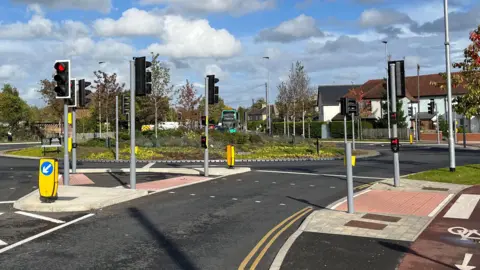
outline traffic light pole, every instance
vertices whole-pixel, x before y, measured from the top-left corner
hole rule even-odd
[[[118,104],[118,95],[116,95],[116,104],[115,111],[116,123],[115,142],[116,146],[115,155],[117,162],[119,159],[119,143],[118,139],[119,127],[119,122],[118,109],[119,111]]]
[[[135,144],[135,95],[136,97],[135,88],[135,61],[131,59],[130,64],[130,149],[131,153],[130,158],[130,189],[136,189],[136,167]]]
[[[68,103],[66,98],[64,101],[64,134],[63,138],[64,148],[64,171],[63,182],[65,186],[69,186],[69,170],[70,170],[69,166],[69,162],[68,141]]]
[[[344,142],[346,146],[347,142],[347,132],[348,134],[347,127],[347,118],[345,114],[344,117]]]
[[[397,110],[396,97],[396,87],[395,68],[396,64],[390,64],[390,93],[391,103],[392,113],[396,114]],[[399,169],[399,155],[398,151],[393,153],[394,159],[394,186],[397,187],[399,186],[399,180],[400,176]],[[392,126],[393,136],[392,138],[398,138],[397,123],[397,116]]]
[[[206,143],[206,147],[204,150],[204,176],[209,176],[208,169],[208,164],[209,156],[208,149],[209,145],[208,136],[209,121],[208,116],[209,116],[209,112],[208,108],[209,106],[208,87],[209,89],[208,80],[206,76],[205,81],[205,131]]]
[[[76,109],[74,106],[72,109],[72,173],[75,174],[76,172],[76,149]]]
[[[352,146],[353,148],[351,149],[355,150],[355,132],[354,119],[354,115],[355,117],[354,113],[351,113],[352,121]]]

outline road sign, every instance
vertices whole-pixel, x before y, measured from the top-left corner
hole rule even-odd
[[[48,159],[40,159],[39,176],[39,184],[38,184],[40,195],[40,200],[43,202],[51,202],[57,198],[58,180],[58,161],[55,159],[46,158]]]

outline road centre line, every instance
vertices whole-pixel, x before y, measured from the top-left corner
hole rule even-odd
[[[96,214],[90,213],[76,219],[60,225],[43,232],[27,238],[8,246],[1,249],[0,250],[0,254],[5,252],[18,246],[22,245],[35,239],[48,234],[55,231],[68,226],[75,223],[95,215]]]
[[[14,213],[18,214],[31,217],[34,218],[40,219],[48,221],[59,224],[65,223],[65,221],[60,220],[36,214],[21,211],[17,211]]]
[[[0,201],[0,204],[11,204],[15,203],[15,201]]]
[[[260,253],[252,264],[253,265],[249,268],[253,270],[254,270],[263,257],[270,247],[281,234],[290,227],[297,221],[304,216],[314,210],[311,207],[309,210],[305,211],[292,220],[285,226],[274,235]]]
[[[313,211],[312,207],[306,207],[302,209],[301,209],[278,224],[273,228],[265,235],[262,238],[257,244],[250,252],[245,258],[240,265],[238,269],[239,270],[244,270],[247,265],[252,258],[258,250],[270,236],[274,232],[290,220],[302,214],[307,212],[309,209]]]

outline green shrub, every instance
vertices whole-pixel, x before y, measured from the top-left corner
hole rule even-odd
[[[321,138],[322,133],[322,124],[325,124],[325,122],[305,122],[305,135],[307,138],[309,133],[308,129],[310,124],[310,137],[313,138]],[[284,122],[274,122],[276,123],[272,123],[272,130],[273,134],[277,135],[281,135],[285,134],[284,131],[285,126]],[[302,121],[299,121],[295,123],[295,131],[296,135],[301,135],[303,126]],[[288,125],[288,129],[290,130],[290,134],[293,134],[293,122],[289,122]]]
[[[252,144],[256,144],[263,143],[263,141],[262,137],[256,134],[252,134],[249,136],[249,140]]]

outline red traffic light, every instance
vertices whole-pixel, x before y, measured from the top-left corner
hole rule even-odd
[[[398,143],[399,145],[399,139],[397,138],[392,138],[391,140],[391,144],[397,145]]]
[[[56,70],[60,72],[64,72],[66,69],[66,68],[62,63],[58,62],[56,63],[55,63],[54,67]]]

